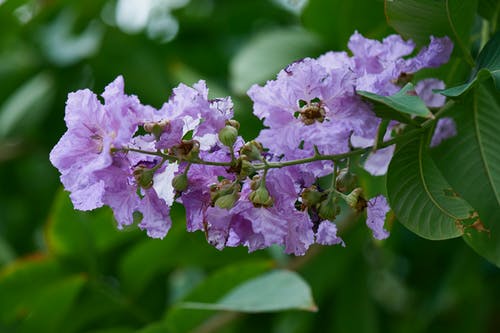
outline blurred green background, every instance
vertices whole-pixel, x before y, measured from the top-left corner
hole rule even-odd
[[[383,0],[342,1],[338,0],[104,0],[85,1],[41,0],[36,1],[0,0],[0,332],[243,332],[500,332],[500,271],[473,252],[461,239],[437,242],[420,239],[395,222],[391,227],[391,237],[383,242],[375,242],[361,220],[343,233],[347,247],[313,247],[305,257],[296,258],[283,255],[278,248],[250,254],[241,248],[218,251],[207,244],[202,233],[186,234],[181,206],[173,210],[174,227],[164,240],[153,240],[134,228],[118,232],[108,209],[86,213],[74,212],[66,192],[62,191],[57,170],[49,164],[48,154],[65,130],[64,107],[67,93],[87,87],[98,93],[119,74],[124,75],[127,93],[137,95],[143,103],[159,107],[168,99],[171,89],[181,82],[191,84],[201,79],[207,80],[212,96],[232,95],[245,139],[252,139],[262,126],[251,114],[251,104],[245,93],[252,83],[263,83],[292,61],[307,56],[315,57],[328,50],[345,50],[348,38],[356,29],[370,38],[381,38],[393,32],[385,21]],[[180,300],[211,302],[218,299],[233,287],[275,267],[283,267],[297,271],[311,286],[319,311],[315,313],[292,311],[270,314],[239,315],[181,308],[177,305]],[[381,178],[371,179],[360,170],[362,183],[373,193],[383,191]]]

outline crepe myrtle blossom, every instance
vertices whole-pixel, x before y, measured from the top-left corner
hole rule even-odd
[[[77,210],[90,210],[106,205],[112,208],[119,229],[136,223],[152,238],[163,238],[171,228],[170,210],[175,201],[182,204],[186,213],[186,228],[189,232],[202,231],[209,243],[220,250],[226,247],[246,246],[250,252],[278,244],[288,254],[303,255],[313,244],[346,246],[338,231],[342,229],[340,214],[348,210],[356,216],[367,211],[366,223],[376,239],[386,239],[390,233],[384,226],[390,207],[382,195],[366,200],[350,167],[350,156],[363,154],[374,145],[382,122],[373,111],[372,105],[361,98],[355,91],[365,90],[382,95],[391,95],[412,79],[412,74],[423,68],[438,66],[448,60],[453,46],[448,38],[431,38],[431,43],[413,57],[414,44],[396,35],[389,36],[381,42],[368,39],[356,32],[351,38],[348,45],[351,52],[329,52],[316,59],[307,58],[294,62],[279,72],[276,78],[262,86],[254,85],[247,92],[253,102],[253,111],[265,126],[255,140],[245,141],[239,134],[240,125],[233,117],[233,104],[229,97],[211,99],[204,80],[190,86],[180,83],[174,90],[170,98],[158,109],[142,104],[136,96],[125,94],[123,78],[119,76],[102,92],[103,104],[92,91],[86,89],[69,94],[65,112],[66,132],[50,153],[50,161],[61,172],[61,180]],[[444,96],[436,95],[432,90],[444,88],[444,83],[430,77],[415,83],[415,92],[431,109],[443,107]],[[394,145],[369,153],[363,165],[373,175],[384,175],[394,150]],[[431,146],[435,146],[457,132],[452,118],[438,119]],[[390,140],[402,125],[395,121],[389,121],[383,140]],[[330,176],[331,185],[324,187],[325,176]]]

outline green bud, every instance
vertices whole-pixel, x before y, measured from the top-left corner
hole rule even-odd
[[[153,184],[153,181],[154,171],[145,167],[141,166],[137,166],[133,171],[133,175],[138,185],[145,189],[151,188]]]
[[[340,208],[337,203],[337,197],[332,196],[328,196],[327,200],[322,201],[319,207],[318,212],[319,216],[323,219],[333,221],[340,212]]]
[[[243,179],[255,173],[255,168],[252,163],[246,160],[240,160],[241,162],[241,166],[240,170],[239,175]]]
[[[250,188],[254,191],[258,189],[260,187],[261,183],[261,178],[258,174],[253,177],[250,183]]]
[[[263,147],[259,142],[252,140],[252,141],[245,143],[245,144],[240,150],[240,155],[241,157],[250,161],[256,160],[260,160],[262,156],[263,148]]]
[[[303,191],[301,195],[303,205],[309,207],[315,206],[317,204],[321,201],[323,194],[317,190],[317,187],[313,185],[303,190]]]
[[[214,205],[220,208],[227,209],[231,209],[239,198],[239,194],[237,193],[230,193],[232,194],[227,194],[219,197],[215,202]]]
[[[223,179],[220,183],[212,185],[210,188],[210,192],[211,202],[214,204],[220,198],[227,195],[234,195],[234,194],[238,195],[239,191],[241,190],[241,186],[237,182],[233,182],[227,179]]]
[[[340,171],[336,179],[336,189],[341,192],[345,193],[350,191],[353,189],[357,182],[357,176],[349,171],[349,170],[345,168],[341,170]]]
[[[250,201],[252,201],[255,207],[267,207],[272,206],[272,205],[274,201],[265,187],[266,186],[259,186],[256,190],[251,192],[249,196]]]
[[[240,123],[237,121],[233,119],[231,119],[226,121],[226,125],[236,128],[238,131],[240,128]]]
[[[362,189],[358,187],[353,190],[350,194],[345,197],[345,200],[348,205],[355,210],[359,212],[363,211],[367,206],[366,200],[364,199],[362,195],[363,193]]]
[[[188,179],[186,175],[187,174],[182,173],[174,177],[172,181],[172,185],[176,191],[183,191],[187,188],[188,184]]]
[[[238,131],[235,127],[228,125],[226,125],[218,134],[219,139],[225,146],[229,147],[233,147],[238,135]]]
[[[198,156],[200,145],[198,141],[194,140],[183,140],[180,144],[174,146],[169,149],[169,153],[174,156],[181,160],[188,160],[188,161],[196,159]]]
[[[170,127],[170,121],[166,120],[161,120],[163,121],[153,122],[148,122],[143,125],[143,127],[145,131],[154,135],[156,139],[159,139],[162,133],[165,129]]]

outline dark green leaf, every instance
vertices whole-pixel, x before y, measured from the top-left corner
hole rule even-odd
[[[357,31],[371,38],[383,36],[389,30],[385,22],[383,1],[363,0],[352,1],[338,0],[310,0],[302,12],[302,24],[309,30],[313,31],[321,36],[326,44],[335,50],[344,50],[350,36]]]
[[[435,160],[438,165],[455,190],[469,202],[478,211],[480,220],[465,230],[464,240],[480,254],[500,267],[500,137],[498,133],[498,124],[500,124],[500,95],[490,80],[485,84],[479,84],[465,96],[463,101],[458,102],[452,111],[456,118],[458,135],[454,138],[446,141],[436,149]]]
[[[357,91],[358,94],[377,104],[380,104],[393,110],[406,114],[423,117],[432,118],[433,115],[419,96],[417,96],[414,86],[410,83],[408,83],[397,93],[391,96],[383,96],[365,91]],[[387,116],[384,117],[383,110],[380,110],[379,116],[387,119]]]
[[[59,332],[59,325],[73,305],[80,291],[85,284],[87,280],[86,276],[82,275],[76,275],[57,282],[43,289],[40,289],[38,293],[32,296],[35,300],[32,308],[28,309],[28,315],[21,325],[18,332],[20,333],[43,332]]]
[[[488,20],[490,20],[498,18],[498,13],[500,10],[500,1],[498,0],[479,0],[478,3],[478,13],[484,18]]]
[[[40,257],[33,256],[25,259],[19,260],[4,268],[0,273],[0,323],[11,322],[18,318],[23,317],[27,314],[27,310],[33,307],[38,294],[44,287],[56,281],[60,280],[64,277],[64,273],[61,267],[55,260],[40,256]]]
[[[500,90],[500,32],[497,32],[483,48],[478,56],[475,67],[470,80],[467,83],[441,91],[439,92],[446,96],[453,97],[457,97],[463,94],[473,87],[477,83],[489,78],[491,76],[493,79],[497,90]]]
[[[232,290],[226,295],[215,303],[185,302],[178,305],[180,307],[193,309],[220,310],[255,313],[256,312],[268,312],[288,310],[293,309],[311,311],[317,311],[317,308],[313,301],[309,285],[296,273],[284,270],[276,270],[245,282]]]
[[[473,62],[469,52],[470,34],[475,15],[477,0],[470,0],[466,1],[458,0],[385,0],[386,15],[388,23],[404,37],[412,39],[421,45],[428,43],[430,35],[439,37],[446,36],[450,37],[453,41],[456,48],[460,49],[463,54],[472,66]]]
[[[463,224],[475,216],[474,209],[464,200],[456,194],[438,169],[428,153],[427,142],[424,135],[405,144],[397,151],[391,161],[387,175],[387,192],[390,205],[399,221],[410,230],[422,237],[435,240],[452,238],[461,236],[463,232]]]
[[[49,250],[53,253],[59,256],[69,256],[76,257],[90,264],[91,262],[95,261],[98,254],[108,250],[136,236],[136,232],[122,231],[117,230],[115,221],[109,208],[102,208],[92,212],[80,212],[75,210],[72,205],[67,192],[60,191],[56,197],[55,202],[50,217],[48,226],[46,230],[46,237]]]

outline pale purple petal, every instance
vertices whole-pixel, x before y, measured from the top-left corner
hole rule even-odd
[[[390,211],[390,208],[385,197],[380,195],[369,200],[367,204],[367,216],[366,223],[368,227],[372,230],[373,237],[379,240],[383,240],[389,236],[389,232],[384,229],[384,225],[387,213]]]
[[[431,79],[426,79],[419,81],[415,87],[415,90],[418,95],[424,102],[428,107],[432,107],[437,108],[441,107],[445,104],[446,98],[445,96],[438,93],[434,93],[433,90],[444,89],[445,85],[443,81],[433,78],[429,78]]]
[[[171,226],[170,213],[170,209],[164,201],[158,197],[154,189],[149,189],[144,191],[144,196],[140,203],[138,210],[142,213],[143,217],[141,222],[139,225],[140,228],[147,231],[148,236],[152,238],[163,238],[169,230]]]
[[[335,224],[329,221],[324,221],[319,224],[318,229],[316,233],[316,243],[324,245],[332,245],[341,244],[342,246],[346,246],[344,242],[341,238],[337,236],[337,228]]]
[[[378,176],[386,174],[391,160],[394,153],[395,147],[396,146],[392,145],[391,146],[384,148],[378,150],[370,153],[365,162],[363,166],[365,170],[367,170],[371,175]]]
[[[449,138],[457,135],[457,131],[455,122],[452,118],[446,117],[438,120],[434,133],[431,140],[430,147],[434,147],[438,145],[443,141]]]
[[[438,38],[431,36],[431,40],[430,44],[426,47],[422,48],[416,57],[407,60],[403,71],[407,73],[414,73],[421,69],[429,67],[438,67],[448,62],[450,57],[453,50],[453,43],[448,37]]]

